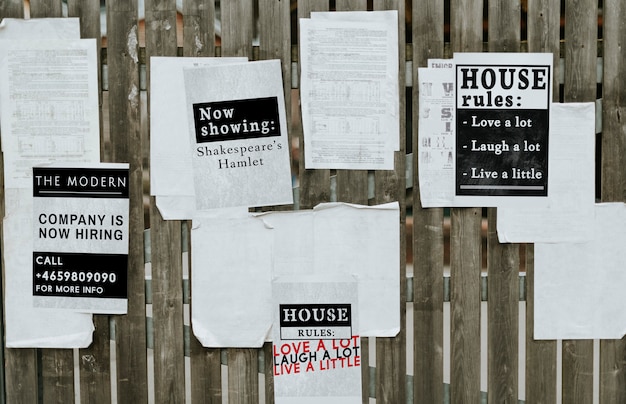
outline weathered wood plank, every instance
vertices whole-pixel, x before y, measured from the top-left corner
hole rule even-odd
[[[556,341],[534,340],[534,245],[527,245],[526,250],[526,376],[525,398],[527,402],[542,404],[556,403],[556,354],[557,350]],[[527,12],[527,28],[528,48],[529,52],[551,52],[553,56],[553,65],[558,67],[559,59],[560,0],[529,0]],[[553,74],[553,101],[558,101],[560,90],[558,75]]]
[[[291,64],[291,13],[290,2],[278,0],[259,0],[259,60],[279,59],[281,63],[287,124],[289,129],[292,123],[291,98],[291,79],[292,75]],[[265,403],[270,404],[274,402],[274,389],[272,343],[266,343],[264,347],[265,359],[264,378],[265,384]],[[288,146],[292,145],[297,136],[292,130],[288,130]],[[282,206],[276,209],[292,209],[292,206]]]
[[[626,36],[626,25],[623,17],[626,10],[626,6],[623,1],[615,0],[608,0],[603,3],[603,38],[604,48],[602,114],[603,129],[602,136],[601,193],[603,202],[626,201],[626,184],[625,171],[626,167],[624,138],[626,134],[626,127],[622,121],[626,115],[626,96],[623,84],[623,79],[626,68],[626,55],[622,48],[623,41]],[[604,340],[600,342],[600,403],[626,403],[626,339],[620,340]]]
[[[79,350],[80,388],[80,396],[82,404],[111,402],[110,336],[109,317],[105,315],[94,315],[94,324],[93,343],[87,348]],[[68,17],[80,17],[80,24],[81,38],[95,38],[98,51],[98,66],[100,66],[101,60],[100,54],[101,40],[100,2],[96,0],[83,1],[75,0],[68,0]],[[101,153],[102,161],[106,161],[104,154],[103,136],[101,135]],[[99,106],[102,110],[102,95],[101,86],[99,86]],[[98,68],[98,82],[100,82],[102,69]],[[103,129],[101,112],[100,118],[100,129],[102,134]]]
[[[460,403],[475,403],[480,401],[480,289],[481,259],[481,229],[482,213],[480,208],[451,209],[450,261],[451,269],[451,367],[450,396],[451,402]],[[483,1],[451,0],[451,48],[453,52],[480,52],[482,48],[482,19]]]
[[[405,2],[397,0],[375,0],[373,4],[374,10],[398,10],[398,31],[399,69],[398,73],[399,103],[399,131],[398,135],[400,148],[394,155],[394,170],[377,170],[374,174],[374,203],[378,204],[396,201],[399,203],[400,211],[399,235],[400,239],[400,268],[389,268],[400,272],[400,276],[400,332],[395,338],[376,338],[376,398],[383,403],[407,403],[405,378],[407,371],[406,333],[406,292],[407,288],[406,271],[406,188],[405,161],[406,153],[405,149],[406,141],[406,94],[404,85],[406,76],[405,31]],[[365,366],[364,373],[369,373],[369,369]]]
[[[74,382],[73,351],[69,349],[46,349],[41,351],[41,356],[43,395],[43,403],[69,402],[74,399]],[[31,18],[62,17],[61,0],[45,1],[34,0],[30,2],[30,14]]]
[[[443,278],[444,256],[443,218],[443,208],[422,209],[419,190],[419,167],[415,156],[419,156],[418,128],[419,104],[419,86],[418,67],[426,67],[428,58],[442,58],[444,54],[444,3],[438,0],[424,0],[412,6],[413,84],[412,90],[413,142],[413,234],[413,263],[414,275],[413,279],[414,341],[414,391],[413,400],[414,404],[425,403],[443,403]]]
[[[183,2],[183,55],[196,57],[207,56],[215,56],[215,5],[214,0],[187,0]]]
[[[47,349],[42,351],[41,359],[43,392],[42,395],[42,400],[44,404],[63,403],[73,402],[74,398],[74,367],[73,350],[69,349]]]
[[[564,98],[565,102],[584,102],[595,101],[596,97],[597,15],[597,2],[592,0],[565,0],[565,61]],[[562,376],[563,402],[572,403],[588,403],[592,401],[593,395],[593,342],[589,340],[569,340],[563,342],[563,369]]]
[[[227,350],[228,358],[228,404],[238,404],[259,403],[258,363],[258,357],[257,350],[253,349],[236,349],[232,348]]]
[[[222,51],[221,56],[245,56],[252,60],[252,46],[254,15],[254,3],[250,0],[221,3]],[[228,400],[230,404],[258,402],[259,392],[258,369],[258,350],[253,349],[235,348],[227,350],[228,360]]]
[[[310,209],[322,202],[328,202],[330,199],[330,170],[313,170],[305,168],[305,151],[302,127],[302,123],[301,119],[297,119],[293,129],[297,133],[299,140],[299,167],[300,209]],[[304,0],[298,2],[298,18],[309,18],[312,11],[329,11],[329,3],[325,0]],[[298,66],[298,74],[300,77],[300,66]],[[298,97],[301,91],[298,90]]]
[[[116,162],[128,162],[130,166],[129,181],[130,185],[129,196],[130,209],[129,234],[128,291],[128,315],[115,317],[116,333],[117,395],[118,402],[130,402],[143,403],[147,402],[147,361],[145,291],[144,247],[143,243],[144,217],[142,182],[142,140],[140,128],[140,111],[137,0],[107,0],[107,36],[108,50],[107,56],[109,80],[109,119],[111,142],[111,159]]]
[[[165,221],[157,208],[155,198],[150,197],[150,221],[152,284],[152,308],[154,340],[154,368],[155,402],[184,403],[185,399],[183,313],[182,266],[181,221]],[[176,24],[177,14],[175,0],[145,0],[146,54],[148,62],[152,56],[176,56],[177,52]],[[147,67],[148,79],[148,90],[150,87],[150,68],[149,63]]]
[[[500,244],[497,235],[497,209],[491,207],[488,211],[488,285],[489,296],[488,309],[488,402],[516,402],[518,398],[518,329],[519,307],[519,244]],[[520,44],[520,3],[516,0],[489,2],[488,17],[488,47],[490,52],[518,52]]]
[[[24,18],[24,4],[23,0],[0,0],[0,21],[4,18]]]
[[[221,46],[222,56],[246,56],[252,59],[252,50],[253,28],[255,23],[254,12],[254,5],[252,0],[241,0],[239,1],[231,1],[221,2]]]
[[[31,18],[62,17],[62,0],[30,0],[30,14]]]

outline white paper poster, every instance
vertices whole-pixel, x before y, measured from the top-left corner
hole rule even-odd
[[[2,150],[4,154],[4,176],[6,188],[30,188],[31,168],[36,165],[54,161],[73,162],[96,162],[100,159],[99,140],[99,118],[96,39],[32,40],[12,40],[0,40],[0,109],[2,137]]]
[[[96,49],[94,40],[79,41],[79,20],[72,18],[47,18],[30,20],[4,19],[0,27],[0,118],[2,125],[2,146],[4,155],[5,205],[3,258],[4,262],[4,301],[6,346],[12,348],[73,348],[86,347],[91,343],[93,330],[92,315],[57,309],[33,308],[32,284],[33,252],[33,210],[32,165],[58,160],[99,162],[99,138]],[[50,102],[54,95],[50,89],[70,85],[81,91],[65,92],[66,99]],[[72,69],[73,81],[67,82],[67,61],[60,60],[64,52],[76,64]],[[80,144],[84,145],[82,156],[68,155],[68,148],[75,151]],[[22,77],[30,69],[38,70],[26,79]],[[33,52],[45,54],[47,57],[33,57]],[[54,78],[53,69],[59,69],[59,75]],[[68,118],[63,126],[59,117]],[[73,142],[69,145],[64,142],[68,138]],[[9,69],[8,61],[14,63]],[[15,88],[9,91],[7,85]],[[26,63],[27,69],[21,70]]]
[[[535,243],[535,290],[534,335],[535,339],[621,339],[626,333],[626,321],[624,285],[626,284],[626,272],[623,267],[626,260],[626,226],[626,206],[622,203],[607,203],[595,205],[595,220],[593,226],[588,230],[592,237],[591,241],[580,243]]]
[[[420,114],[426,114],[433,110],[441,110],[442,115],[421,117],[420,126],[423,122],[425,133],[419,135],[420,159],[424,160],[426,170],[420,173],[420,193],[423,207],[453,207],[476,206],[497,207],[546,206],[549,193],[549,144],[552,62],[550,54],[530,53],[457,53],[450,62],[436,60],[430,69],[420,69],[419,86],[426,94],[420,94]],[[454,135],[452,170],[448,159],[440,157],[444,146],[431,143],[451,131]],[[442,109],[441,89],[454,91],[454,110]],[[449,63],[453,63],[453,89],[449,87],[450,77],[440,70],[447,71]],[[454,123],[449,127],[445,117],[454,117]]]
[[[94,329],[91,314],[75,313],[57,309],[42,309],[33,307],[33,289],[32,278],[33,258],[33,245],[32,232],[33,226],[32,209],[25,212],[16,213],[5,217],[3,222],[4,242],[3,256],[4,260],[4,306],[6,347],[11,348],[84,348],[90,345],[92,341],[92,333]]]
[[[315,13],[311,19],[300,19],[301,96],[305,159],[306,169],[394,169],[394,151],[399,149],[399,95],[397,34],[398,36],[397,11]]]
[[[273,307],[274,319],[272,352],[275,402],[279,404],[313,403],[318,402],[342,404],[361,403],[361,352],[360,337],[355,333],[358,317],[355,312],[358,309],[356,279],[319,277],[306,277],[276,278],[273,283]]]
[[[195,335],[206,346],[244,346],[257,347],[261,345],[271,326],[271,277],[294,277],[321,276],[329,279],[337,275],[354,277],[357,281],[358,303],[358,336],[394,337],[400,331],[399,226],[399,208],[397,203],[374,206],[365,206],[334,203],[320,205],[313,210],[256,214],[241,213],[230,217],[199,217],[194,219],[192,229],[192,292],[194,299],[192,310],[192,324]],[[255,296],[253,305],[249,304],[250,296]]]
[[[150,194],[156,196],[156,204],[164,220],[188,220],[193,217],[195,209],[195,194],[190,150],[191,146],[188,127],[186,101],[183,68],[208,67],[219,64],[246,63],[248,58],[232,58],[150,57],[150,64],[150,162]]]
[[[196,209],[201,210],[240,206],[250,207],[289,204],[293,203],[289,149],[281,67],[279,59],[241,64],[183,69],[187,101],[194,186],[196,199]]]
[[[595,198],[595,103],[552,103],[551,110],[550,144],[551,148],[549,165],[551,194],[547,207],[528,208],[524,207],[512,208],[499,208],[497,212],[498,237],[500,242],[574,242],[589,241],[593,235],[594,208]]]
[[[60,165],[33,168],[33,224],[33,291],[35,307],[70,309],[74,311],[107,314],[125,314],[127,310],[127,267],[128,261],[129,187],[128,164],[101,163],[97,165],[68,166]]]

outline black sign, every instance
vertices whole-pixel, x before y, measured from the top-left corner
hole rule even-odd
[[[342,327],[347,326],[351,326],[351,304],[279,304],[280,316],[280,327],[303,327],[320,326],[327,327],[338,326]]]
[[[127,279],[126,272],[128,256],[124,254],[94,254],[50,252],[33,252],[33,296],[57,296],[111,298],[127,298]]]
[[[200,143],[241,139],[245,139],[280,136],[280,131],[277,96],[268,98],[248,99],[193,104],[196,141]]]
[[[69,168],[47,167],[33,167],[33,197],[40,197],[106,198],[128,198],[129,182],[128,169],[98,168]]]

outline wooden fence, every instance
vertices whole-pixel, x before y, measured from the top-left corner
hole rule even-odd
[[[146,117],[150,73],[146,62],[150,56],[246,56],[252,59],[282,59],[287,106],[296,104],[298,77],[295,17],[308,17],[311,11],[398,9],[401,89],[401,145],[410,145],[396,153],[394,171],[305,170],[300,158],[296,208],[304,209],[331,200],[368,204],[400,201],[402,228],[412,222],[411,232],[401,234],[401,332],[397,337],[363,340],[363,403],[478,403],[487,399],[491,403],[512,403],[523,395],[528,403],[555,403],[560,395],[563,403],[626,403],[626,344],[624,340],[582,341],[533,341],[533,247],[497,243],[494,209],[488,209],[487,232],[480,233],[484,221],[482,208],[451,209],[448,221],[443,209],[421,209],[419,198],[416,159],[410,158],[417,153],[417,68],[431,58],[451,57],[452,52],[552,52],[560,74],[555,74],[554,101],[597,101],[601,131],[598,135],[598,198],[605,202],[625,200],[624,137],[626,54],[622,47],[626,37],[626,4],[621,0],[412,0],[304,0],[244,0],[183,0],[182,5],[182,43],[172,27],[177,18],[176,0],[145,0],[145,22],[140,25],[137,0],[106,0],[107,47],[100,53],[103,66],[101,80],[103,161],[130,162],[130,206],[129,301],[127,316],[94,316],[96,328],[93,345],[86,349],[4,349],[4,398],[7,403],[70,403],[78,396],[81,403],[182,403],[220,403],[227,397],[229,403],[273,402],[272,364],[269,344],[262,349],[203,349],[183,321],[192,299],[184,273],[187,227],[176,221],[163,221],[147,191],[149,130]],[[30,18],[65,16],[80,17],[82,37],[96,37],[101,47],[100,0],[30,0]],[[488,289],[486,353],[486,394],[481,390],[481,314],[481,295],[485,300]],[[0,0],[0,17],[25,18],[24,0]],[[291,141],[302,140],[296,112],[290,130]],[[520,330],[520,297],[526,304],[525,336]],[[413,275],[406,273],[407,250],[413,258]],[[151,280],[146,281],[144,268],[147,255],[151,264]],[[449,384],[444,382],[444,357],[449,363]],[[222,25],[216,42],[216,5]],[[444,276],[444,256],[449,256],[449,277]],[[486,241],[487,269],[483,269],[483,248]],[[444,328],[450,327],[449,343],[444,343]],[[520,257],[524,262],[525,277],[520,277]],[[524,382],[520,384],[519,368],[525,369]],[[145,25],[145,43],[137,37]]]

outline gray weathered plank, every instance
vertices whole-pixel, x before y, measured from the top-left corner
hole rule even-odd
[[[74,394],[74,383],[73,351],[69,349],[46,349],[41,351],[43,398],[43,403],[66,402],[73,400]],[[31,18],[62,17],[61,0],[56,0],[52,1],[30,1],[30,12]]]
[[[107,0],[107,56],[109,81],[109,120],[111,143],[111,159],[115,162],[126,162],[130,163],[129,217],[128,304],[128,314],[115,317],[116,336],[117,392],[118,402],[147,403],[147,361],[145,291],[144,287],[145,281],[143,234],[144,228],[144,214],[142,184],[142,142],[140,126],[139,59],[138,39],[137,0]]]
[[[626,201],[625,152],[625,146],[624,139],[626,131],[623,121],[626,111],[626,96],[623,84],[623,79],[626,68],[626,54],[623,50],[623,41],[626,36],[626,24],[623,17],[626,12],[626,6],[623,1],[615,0],[608,0],[603,3],[603,40],[604,46],[603,61],[602,134],[601,194],[603,202]],[[626,403],[626,339],[620,340],[604,340],[600,342],[600,403]]]
[[[62,17],[62,0],[30,0],[30,14],[31,18]]]
[[[444,257],[443,208],[422,208],[419,190],[419,173],[418,158],[413,158],[413,265],[414,275],[413,279],[414,341],[414,391],[413,400],[414,404],[425,403],[443,403],[443,277]],[[412,96],[413,136],[413,156],[419,156],[418,130],[419,102],[419,86],[418,67],[426,67],[428,58],[444,58],[444,3],[438,0],[424,0],[413,5],[412,10],[413,78]]]
[[[526,386],[526,401],[541,404],[556,403],[556,356],[557,348],[556,341],[534,340],[534,245],[527,245],[526,254]],[[529,0],[527,14],[527,28],[528,48],[529,52],[551,52],[553,56],[553,64],[556,70],[559,60],[560,0]],[[560,90],[557,74],[553,74],[553,101],[558,101]]]
[[[196,57],[207,56],[215,56],[215,5],[214,0],[187,0],[183,2],[183,52],[184,56],[192,56]]]
[[[301,119],[297,119],[293,129],[297,133],[299,140],[299,154],[298,159],[299,163],[300,205],[300,209],[310,209],[322,202],[328,202],[330,199],[330,170],[317,170],[305,169],[305,151],[302,127],[302,123]],[[312,11],[329,11],[329,5],[327,0],[304,0],[298,2],[298,18],[309,18]],[[298,73],[300,76],[300,68]]]
[[[407,402],[405,383],[407,365],[406,338],[406,289],[406,177],[405,173],[406,115],[406,95],[404,86],[406,73],[405,54],[405,2],[396,0],[375,0],[373,6],[374,10],[398,10],[398,28],[399,70],[398,74],[399,102],[399,136],[400,150],[394,154],[394,170],[375,170],[374,204],[378,204],[397,201],[400,208],[399,236],[400,240],[400,268],[389,268],[400,272],[400,332],[395,338],[376,338],[376,396],[378,401],[384,403]],[[369,373],[366,365],[363,373]]]
[[[451,281],[451,369],[450,396],[451,402],[466,403],[475,403],[480,401],[480,291],[481,257],[481,225],[482,217],[480,208],[451,209],[450,261]],[[451,48],[453,52],[480,52],[482,48],[482,18],[483,1],[451,0]]]
[[[245,56],[252,60],[252,45],[254,17],[254,3],[249,0],[222,2],[221,17],[222,37],[221,56]],[[228,360],[228,400],[230,404],[258,402],[259,392],[258,369],[258,350],[242,348],[231,348],[227,350]]]
[[[497,209],[491,207],[488,211],[488,289],[489,293],[488,314],[488,402],[516,402],[518,398],[518,329],[519,307],[519,244],[500,244],[497,235]],[[520,4],[518,0],[489,2],[488,47],[490,52],[518,52],[520,44]]]
[[[152,284],[152,308],[154,344],[154,381],[156,402],[184,403],[185,399],[183,313],[182,269],[181,221],[164,221],[156,205],[155,197],[150,197],[150,220]],[[146,54],[148,62],[152,56],[176,56],[177,52],[176,24],[177,14],[175,0],[145,0]],[[149,63],[147,67],[148,89],[150,89],[150,68]],[[150,106],[150,97],[147,102]]]
[[[111,402],[111,383],[110,340],[109,317],[105,315],[94,315],[94,324],[93,343],[87,348],[79,350],[80,388],[80,396],[82,404]],[[80,17],[80,24],[81,38],[95,38],[98,51],[98,67],[101,63],[100,53],[101,41],[100,2],[96,0],[83,1],[75,0],[68,0],[68,17]],[[102,161],[106,161],[104,154],[103,136],[101,136],[101,153]],[[99,105],[102,109],[102,95],[101,86],[99,86]],[[98,69],[99,84],[101,77],[101,68]],[[100,127],[102,132],[102,114],[100,114]]]
[[[565,61],[564,98],[565,102],[584,102],[595,101],[596,97],[597,17],[597,2],[593,0],[565,0]],[[563,367],[562,378],[563,402],[572,403],[590,403],[593,397],[593,342],[589,340],[569,340],[563,342]]]

